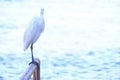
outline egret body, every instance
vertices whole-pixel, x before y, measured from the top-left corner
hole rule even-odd
[[[34,17],[31,21],[28,27],[25,32],[24,37],[24,51],[26,51],[30,45],[30,47],[31,51],[32,61],[31,63],[35,63],[33,53],[33,44],[37,41],[41,34],[44,30],[45,26],[44,15],[43,17],[44,11],[44,9],[41,9],[40,16],[38,17]]]

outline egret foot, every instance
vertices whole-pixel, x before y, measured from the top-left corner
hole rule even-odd
[[[39,66],[39,64],[35,61],[33,59],[33,61],[29,63],[29,65],[31,64],[35,64],[38,68]]]

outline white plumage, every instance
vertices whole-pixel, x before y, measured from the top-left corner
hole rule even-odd
[[[32,19],[28,27],[25,32],[24,37],[24,51],[33,43],[35,43],[41,34],[44,30],[45,24],[43,15],[43,11],[45,10],[41,9],[41,12],[40,17],[36,17]]]
[[[41,34],[44,30],[45,27],[45,23],[43,15],[44,13],[44,9],[41,9],[41,12],[39,17],[36,17],[32,19],[28,27],[25,32],[24,37],[24,51],[27,50],[28,47],[31,46],[31,54],[33,55],[32,51],[33,53],[32,49],[33,45],[38,39]],[[33,56],[32,55],[32,57],[33,57]]]

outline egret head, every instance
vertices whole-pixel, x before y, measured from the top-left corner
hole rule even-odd
[[[44,8],[41,8],[41,13],[43,16],[44,12]]]

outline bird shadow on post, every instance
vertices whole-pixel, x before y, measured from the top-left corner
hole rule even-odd
[[[37,58],[35,58],[35,60],[39,65],[38,66],[34,64],[30,64],[28,68],[22,77],[21,80],[29,80],[33,73],[33,80],[40,80],[40,60]]]

